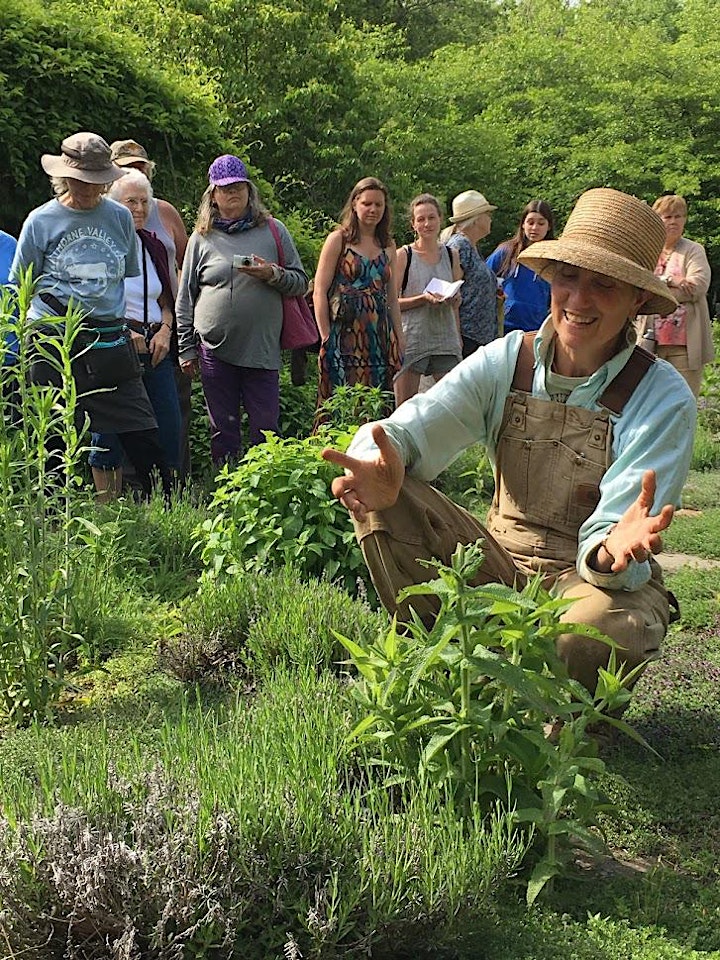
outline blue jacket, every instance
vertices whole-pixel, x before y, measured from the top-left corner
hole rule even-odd
[[[499,279],[505,296],[504,317],[504,333],[514,330],[530,331],[538,329],[548,314],[550,303],[550,284],[542,279],[525,265],[516,263],[507,278],[500,274],[501,265],[507,248],[503,243],[487,259],[487,263]]]
[[[0,230],[0,285],[5,285],[8,281],[11,266],[17,244],[15,238]],[[5,334],[5,341],[6,349],[2,359],[3,365],[13,364],[17,360],[18,343],[16,335],[12,331]]]

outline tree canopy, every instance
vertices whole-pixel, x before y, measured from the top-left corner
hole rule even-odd
[[[75,129],[93,129],[110,139],[134,135],[159,159],[159,190],[188,212],[195,207],[211,157],[227,148],[243,155],[264,178],[274,203],[304,220],[307,232],[321,234],[338,213],[351,184],[366,174],[381,176],[401,209],[415,192],[430,189],[446,202],[469,186],[482,191],[499,207],[489,245],[509,235],[526,200],[540,195],[554,204],[561,222],[579,193],[597,184],[619,187],[650,201],[666,191],[684,194],[690,207],[688,233],[705,244],[715,265],[720,264],[720,175],[716,159],[720,130],[720,25],[713,0],[389,0],[362,0],[348,7],[333,0],[168,0],[160,5],[137,0],[50,0],[41,6],[30,0],[0,0],[1,51],[0,178],[4,229],[15,229],[27,210],[49,194],[37,161],[42,152],[57,152],[60,140]]]

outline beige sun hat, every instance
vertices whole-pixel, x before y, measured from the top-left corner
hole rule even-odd
[[[453,224],[466,221],[485,213],[493,212],[497,207],[489,203],[483,194],[475,190],[467,190],[455,197],[452,202],[452,207],[453,215],[448,219]]]
[[[633,196],[608,188],[590,189],[580,196],[559,239],[535,242],[519,254],[518,260],[540,275],[552,273],[556,264],[565,263],[623,281],[653,294],[642,307],[643,313],[665,315],[676,310],[677,302],[665,285],[653,272],[665,241],[665,228],[660,216],[646,203]]]
[[[101,136],[90,132],[80,132],[66,138],[62,143],[60,156],[46,154],[41,157],[41,166],[49,176],[79,180],[86,183],[101,184],[113,182],[123,176],[123,172],[111,160],[111,153],[109,145]]]

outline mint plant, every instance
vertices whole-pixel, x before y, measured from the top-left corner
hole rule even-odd
[[[291,564],[304,576],[337,580],[352,594],[368,574],[345,508],[331,495],[330,484],[338,470],[320,457],[321,450],[328,444],[346,448],[351,435],[325,430],[319,435],[303,439],[283,439],[268,433],[264,443],[252,447],[238,467],[223,467],[209,510],[211,516],[196,530],[197,546],[201,552],[206,577],[219,578]]]
[[[594,697],[569,676],[554,647],[559,634],[579,631],[614,646],[613,642],[591,627],[559,621],[573,601],[549,596],[537,577],[520,591],[500,584],[470,585],[483,557],[480,545],[458,546],[449,566],[436,562],[426,564],[438,578],[402,590],[399,599],[431,594],[439,600],[439,614],[430,628],[416,616],[401,628],[394,619],[388,631],[369,644],[339,636],[362,678],[352,689],[365,714],[349,736],[352,745],[363,750],[391,786],[415,781],[445,785],[459,816],[467,818],[477,806],[489,813],[500,799],[518,822],[532,830],[545,844],[528,884],[527,901],[532,902],[550,879],[561,872],[572,844],[598,851],[604,846],[596,830],[598,813],[607,809],[594,780],[605,768],[588,733],[588,725],[604,720],[636,736],[626,723],[607,714],[624,706],[630,696],[628,687],[638,674],[615,670],[613,656],[607,670],[600,671]],[[554,724],[561,728],[557,739],[546,736],[545,727]]]

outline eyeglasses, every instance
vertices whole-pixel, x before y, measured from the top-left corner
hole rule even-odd
[[[248,187],[247,183],[243,182],[232,182],[234,183],[223,185],[217,185],[213,188],[223,193],[238,192]]]

